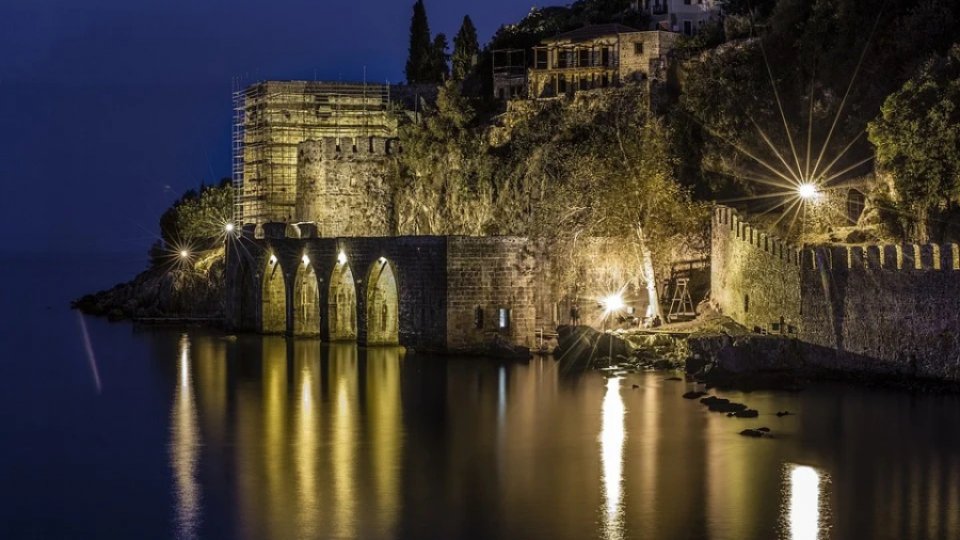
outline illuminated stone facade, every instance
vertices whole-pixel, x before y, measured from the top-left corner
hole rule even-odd
[[[319,235],[325,237],[352,236],[388,236],[392,234],[392,194],[384,180],[386,165],[397,145],[397,141],[376,137],[342,140],[339,145],[336,138],[305,141],[299,145],[297,163],[296,203],[294,221],[315,223]]]
[[[666,75],[667,55],[672,48],[677,35],[669,32],[655,31],[644,32],[618,24],[589,26],[543,40],[540,46],[534,48],[531,68],[528,72],[528,96],[538,98],[560,96],[583,90],[620,85],[628,82],[649,79],[663,79]]]
[[[733,209],[721,207],[714,210],[712,240],[712,301],[718,310],[751,329],[794,336],[805,346],[804,362],[811,366],[840,370],[898,374],[960,381],[960,248],[956,244],[900,245],[827,245],[796,248],[749,226]]]
[[[237,215],[241,224],[296,221],[298,166],[302,142],[332,140],[343,149],[364,148],[364,142],[374,138],[381,139],[396,137],[397,119],[389,110],[390,87],[382,85],[301,81],[268,81],[255,84],[235,94],[234,143],[234,181],[238,188]]]
[[[535,260],[525,239],[508,237],[363,237],[321,238],[287,234],[296,230],[278,222],[264,225],[264,239],[254,239],[251,227],[228,254],[226,313],[228,326],[237,330],[298,335],[314,335],[328,341],[355,341],[369,345],[398,344],[420,350],[459,352],[487,352],[498,343],[532,347],[536,317],[534,275]]]

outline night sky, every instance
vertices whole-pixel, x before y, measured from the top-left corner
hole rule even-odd
[[[5,235],[0,252],[145,253],[157,233],[157,218],[183,191],[230,175],[231,79],[246,75],[246,80],[279,79],[361,80],[364,64],[370,82],[402,82],[413,0],[366,0],[362,2],[330,2],[319,0],[3,0],[0,5],[0,177],[5,192],[0,199],[0,221]],[[446,32],[451,43],[464,14],[469,14],[478,28],[482,45],[502,23],[517,21],[530,10],[531,3],[514,0],[488,0],[481,3],[462,0],[426,0],[431,32]]]

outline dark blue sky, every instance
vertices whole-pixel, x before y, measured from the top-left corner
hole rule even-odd
[[[155,237],[159,215],[183,190],[229,175],[230,94],[232,77],[245,74],[249,79],[292,79],[361,80],[364,64],[370,81],[402,82],[412,0],[367,0],[360,2],[332,2],[321,0],[3,0],[0,5],[0,110],[0,225],[5,234],[0,252],[144,252]],[[472,17],[484,43],[502,23],[517,21],[530,10],[531,2],[514,0],[426,0],[431,32],[446,32],[451,41],[465,13]]]

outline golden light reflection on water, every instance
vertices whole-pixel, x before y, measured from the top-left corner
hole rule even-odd
[[[358,379],[357,350],[355,346],[337,344],[330,347],[329,377],[332,388],[332,397],[333,415],[331,421],[331,468],[333,487],[332,509],[333,528],[334,536],[346,538],[357,536],[356,526],[357,474],[357,437],[356,424]]]
[[[320,520],[319,485],[317,476],[318,458],[318,447],[320,420],[318,395],[319,379],[318,363],[319,359],[319,347],[309,342],[297,343],[295,373],[298,398],[297,403],[295,439],[294,444],[294,460],[296,472],[298,504],[297,509],[297,528],[302,537],[309,538],[316,537],[319,533]]]
[[[366,403],[369,422],[369,446],[376,504],[378,510],[377,536],[390,537],[394,536],[399,513],[401,490],[399,473],[401,456],[403,449],[401,386],[402,349],[382,347],[367,349]]]
[[[200,438],[191,372],[190,343],[188,336],[182,335],[179,344],[178,376],[171,416],[171,431],[170,456],[175,485],[175,515],[174,520],[178,538],[196,538],[201,514],[201,489],[197,478]]]
[[[620,390],[620,378],[611,378],[607,380],[606,391],[602,406],[602,427],[600,436],[604,506],[603,537],[610,539],[618,539],[623,537],[624,529],[622,505],[623,461],[623,449],[626,438],[625,427],[625,409]]]
[[[789,540],[815,540],[826,537],[828,531],[826,498],[824,488],[828,482],[828,478],[825,474],[810,466],[791,464],[786,464],[784,468],[784,490],[786,494],[786,500],[783,510]]]

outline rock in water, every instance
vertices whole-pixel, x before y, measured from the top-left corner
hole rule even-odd
[[[748,437],[759,438],[764,437],[764,432],[759,430],[749,429],[745,429],[739,433],[740,435]]]
[[[681,396],[685,399],[696,399],[701,398],[701,397],[706,395],[706,392],[698,391],[690,391],[692,392],[687,392]]]

